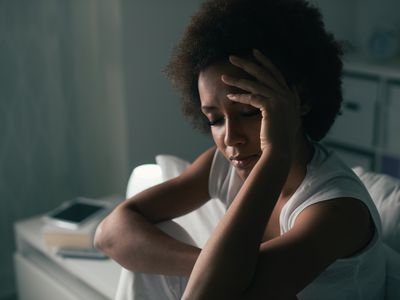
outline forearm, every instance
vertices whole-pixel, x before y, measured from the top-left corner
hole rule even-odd
[[[256,268],[262,236],[267,223],[286,180],[290,163],[289,158],[277,156],[273,157],[262,156],[251,172],[232,204],[204,248],[197,261],[187,287],[184,297],[186,299],[205,299],[211,295],[224,298],[236,296],[250,285]]]
[[[175,239],[168,235],[151,223],[138,213],[128,208],[117,208],[112,214],[105,219],[99,227],[96,233],[95,242],[96,247],[119,263],[125,268],[134,271],[148,273],[181,276],[188,277],[190,274],[200,252],[199,248],[186,244]]]

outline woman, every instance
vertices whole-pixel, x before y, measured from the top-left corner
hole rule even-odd
[[[211,133],[216,146],[206,151],[180,176],[143,192],[123,202],[101,224],[96,235],[96,246],[130,271],[180,276],[190,278],[181,299],[383,299],[385,277],[380,235],[379,216],[367,192],[358,179],[336,156],[318,143],[326,134],[339,111],[341,100],[341,49],[330,34],[325,32],[319,11],[302,0],[211,0],[205,2],[190,24],[167,69],[167,73],[182,94],[184,111],[198,127]],[[153,224],[183,215],[199,207],[213,197],[217,197],[226,204],[227,210],[203,249],[183,243],[163,233]]]

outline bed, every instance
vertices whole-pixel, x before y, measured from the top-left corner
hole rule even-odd
[[[386,285],[386,300],[400,300],[400,180],[390,176],[371,172],[366,170],[361,167],[356,167],[352,169],[358,176],[364,184],[369,192],[379,212],[382,223],[382,238],[385,243],[387,276]],[[189,238],[184,231],[181,236],[176,238],[196,245],[201,248],[207,240],[210,233],[215,227],[225,210],[224,206],[218,200],[212,199],[196,211],[179,218],[174,219],[174,225],[167,221],[159,226],[166,231],[176,231],[175,225],[178,224],[187,230]],[[172,178],[177,176],[189,166],[189,162],[177,157],[170,155],[157,155],[156,160],[157,164],[147,168],[152,168],[153,179],[148,173],[144,174],[145,180],[139,177],[143,176],[138,172],[138,167],[133,171],[127,186],[127,198],[143,189],[152,185]],[[127,296],[121,291],[126,290],[126,284],[132,285],[132,275],[127,270],[123,270],[121,276],[120,282],[116,299],[123,299]],[[137,186],[140,181],[140,187]]]

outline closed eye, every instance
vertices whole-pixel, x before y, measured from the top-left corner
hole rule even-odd
[[[208,123],[209,126],[213,126],[222,125],[224,120],[224,118],[220,118],[220,119],[213,120],[209,120]]]
[[[250,117],[255,116],[260,114],[262,112],[258,109],[257,109],[250,111],[246,112],[242,112],[241,115],[241,116],[246,117]]]
[[[257,116],[261,114],[261,112],[259,109],[255,109],[255,110],[245,112],[241,112],[240,115],[242,117],[249,118],[255,116]],[[224,122],[224,118],[217,118],[219,119],[212,120],[208,120],[208,122],[207,122],[209,126],[218,126],[223,124]]]

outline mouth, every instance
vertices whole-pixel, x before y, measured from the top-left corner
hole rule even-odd
[[[239,156],[232,156],[231,155],[230,160],[234,167],[235,167],[238,169],[246,169],[252,166],[256,163],[259,158],[259,155],[255,155],[245,156],[237,155]]]

